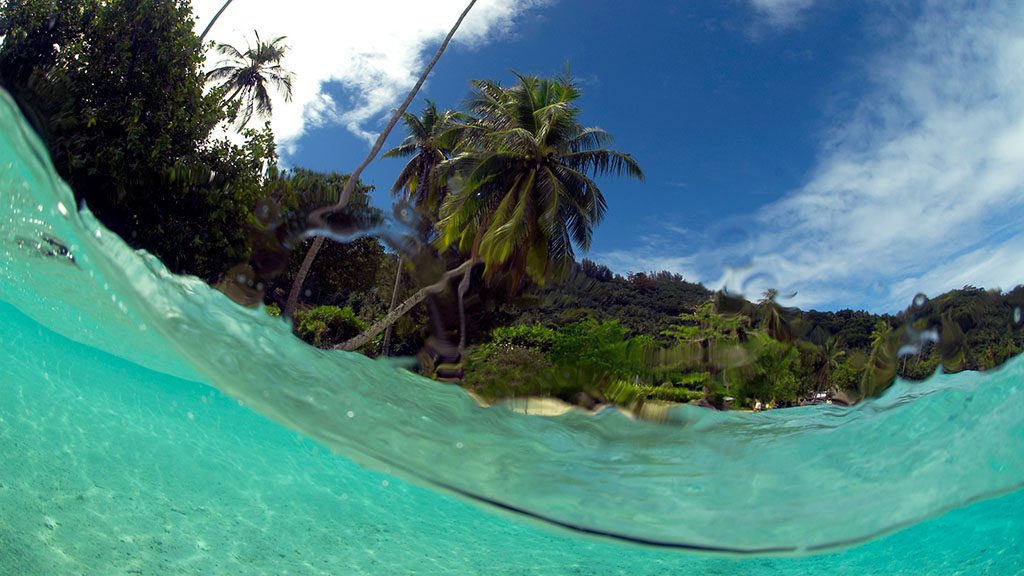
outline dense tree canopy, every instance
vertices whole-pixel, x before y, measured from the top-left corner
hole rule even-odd
[[[81,200],[109,227],[130,243],[156,253],[175,271],[193,273],[212,281],[230,267],[247,260],[246,225],[259,195],[266,164],[275,162],[273,140],[267,131],[249,131],[242,146],[210,139],[213,128],[226,117],[217,92],[205,92],[206,80],[201,68],[204,58],[195,35],[190,3],[183,0],[10,0],[5,7],[1,33],[7,34],[0,52],[0,83],[13,93],[41,133],[57,169]]]

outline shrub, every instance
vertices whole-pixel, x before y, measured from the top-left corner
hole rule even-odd
[[[311,309],[295,312],[295,332],[304,340],[318,347],[327,348],[356,336],[366,328],[366,324],[355,314],[351,307],[319,306]]]
[[[465,374],[463,384],[467,388],[489,400],[518,396],[545,396],[552,395],[550,373],[551,364],[539,350],[518,346],[497,346],[493,344],[486,344],[468,349],[466,356]]]
[[[532,325],[520,325],[496,328],[492,333],[492,340],[495,345],[508,347],[512,346],[533,349],[546,353],[551,347],[555,339],[556,333],[552,330],[538,324]]]

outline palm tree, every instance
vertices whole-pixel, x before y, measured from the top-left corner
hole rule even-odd
[[[829,377],[833,371],[839,367],[841,359],[846,355],[841,338],[836,336],[831,336],[818,348],[821,355],[821,363],[818,369],[818,380],[812,400],[816,399],[822,388],[828,381]]]
[[[350,179],[335,206],[325,207],[313,213],[310,217],[310,221],[318,226],[323,224],[323,217],[330,212],[343,209],[346,205],[355,189],[355,185],[364,169],[371,163],[382,148],[391,131],[405,112],[424,83],[430,72],[439,60],[462,23],[474,6],[477,0],[470,0],[442,42],[432,58],[423,69],[417,81],[380,134],[367,156],[351,174]],[[324,236],[320,235],[316,237],[307,253],[293,282],[287,298],[284,314],[290,316],[294,311],[298,303],[299,294],[315,258],[324,243]],[[395,314],[395,309],[388,316]]]
[[[400,144],[382,155],[383,158],[409,158],[392,187],[392,195],[404,195],[405,199],[426,217],[435,218],[440,208],[441,202],[447,191],[446,180],[437,177],[436,168],[450,157],[459,143],[459,133],[470,119],[467,115],[452,111],[438,112],[436,105],[428,99],[420,116],[407,112],[402,114],[402,121],[409,133]]]
[[[461,175],[460,189],[446,198],[441,209],[439,248],[453,247],[485,267],[484,278],[492,278],[500,272],[509,274],[514,289],[525,275],[541,285],[549,275],[566,270],[575,261],[574,244],[585,250],[589,249],[593,228],[602,219],[606,209],[606,200],[591,176],[614,174],[643,179],[642,169],[630,155],[605,148],[613,138],[601,128],[584,128],[577,119],[580,90],[570,79],[544,79],[516,74],[519,83],[507,89],[492,81],[476,81],[468,107],[478,120],[464,130],[467,149],[442,165],[442,172]],[[461,303],[473,266],[465,272],[459,291],[461,325],[460,350],[465,344],[465,322]]]
[[[552,80],[516,75],[520,83],[507,89],[491,81],[474,81],[474,92],[468,104],[477,120],[461,127],[463,150],[436,168],[443,177],[457,177],[459,182],[441,203],[438,249],[455,249],[466,257],[465,261],[433,284],[420,290],[359,336],[339,346],[347,351],[359,348],[431,293],[442,291],[452,279],[459,276],[460,350],[465,346],[466,328],[463,301],[472,271],[479,264],[485,265],[485,280],[501,274],[510,276],[513,290],[526,276],[541,284],[551,274],[568,268],[574,260],[574,246],[589,249],[593,228],[602,218],[607,204],[592,175],[623,174],[642,180],[643,173],[632,156],[604,148],[613,138],[601,128],[582,128],[577,119],[579,110],[574,103],[581,93],[569,79]]]
[[[208,24],[200,35],[198,39],[199,44],[201,48],[206,37],[212,27],[231,3],[234,0],[226,0],[221,7]]]
[[[770,337],[776,340],[787,342],[793,339],[793,331],[787,319],[788,311],[777,302],[778,290],[774,288],[770,288],[764,292],[758,304],[761,318],[761,325]]]
[[[448,190],[445,182],[437,176],[435,169],[450,156],[458,141],[458,121],[466,119],[466,115],[450,111],[439,113],[435,104],[428,100],[420,116],[407,112],[401,115],[408,132],[406,138],[396,147],[383,154],[384,158],[409,158],[392,187],[392,195],[402,195],[405,202],[419,213],[421,222],[427,224],[419,226],[420,241],[428,242],[442,201]],[[389,312],[397,306],[405,256],[400,254]],[[381,354],[387,356],[393,326],[389,325],[385,331]]]
[[[746,317],[739,315],[722,315],[716,311],[716,301],[713,297],[695,309],[693,313],[684,312],[678,315],[683,324],[674,325],[660,333],[664,335],[673,337],[682,342],[693,342],[699,344],[701,348],[701,363],[715,374],[721,366],[716,354],[716,346],[720,341],[729,344],[738,342],[740,334],[743,330]]]
[[[878,320],[872,333],[871,347],[867,363],[860,382],[860,393],[863,398],[874,397],[879,395],[891,384],[895,376],[895,351],[892,327],[883,320]]]
[[[280,65],[288,46],[283,45],[284,35],[267,42],[261,41],[258,32],[254,31],[256,42],[255,46],[249,45],[244,53],[228,44],[218,44],[216,50],[226,57],[217,68],[207,73],[207,80],[219,83],[219,87],[223,92],[223,100],[228,103],[240,102],[242,115],[239,120],[239,129],[247,124],[255,113],[266,118],[272,113],[272,104],[268,86],[272,86],[282,93],[286,102],[291,100],[292,74]]]

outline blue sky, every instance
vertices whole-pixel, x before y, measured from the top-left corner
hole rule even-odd
[[[603,127],[616,136],[616,147],[637,157],[648,176],[643,183],[607,178],[600,182],[610,208],[588,256],[621,272],[668,269],[715,288],[724,286],[755,298],[767,287],[778,287],[793,305],[822,308],[854,307],[893,311],[905,307],[917,292],[932,294],[967,284],[1008,289],[1024,281],[1024,208],[1024,5],[1018,2],[837,2],[825,0],[737,0],[717,2],[539,0],[514,2],[482,0],[420,94],[447,108],[461,105],[471,79],[489,78],[512,83],[511,70],[542,75],[559,75],[568,63],[582,88],[583,123]],[[287,34],[298,82],[293,103],[278,103],[274,124],[287,163],[322,170],[351,171],[462,7],[462,1],[412,2],[339,3],[315,23],[302,13],[306,1],[294,0],[294,11],[269,17],[258,0],[233,5],[211,35],[217,41],[240,42],[245,30],[257,27],[264,37]],[[401,161],[380,159],[363,174],[377,189],[375,201],[384,206]],[[201,22],[219,6],[219,1],[199,0],[195,8]]]

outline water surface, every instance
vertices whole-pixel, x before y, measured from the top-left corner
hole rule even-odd
[[[0,451],[7,456],[0,482],[0,573],[445,573],[787,573],[817,569],[851,573],[1016,573],[1020,565],[1024,469],[1024,365],[1019,357],[996,372],[937,376],[922,384],[897,383],[884,397],[851,410],[816,407],[756,414],[720,413],[681,406],[665,424],[637,422],[615,411],[544,418],[479,407],[457,387],[439,384],[359,355],[315,350],[292,337],[285,323],[258,309],[242,309],[198,280],[171,275],[155,258],[133,251],[74,204],[72,193],[57,179],[40,145],[5,96],[0,102],[0,324],[3,328]]]

